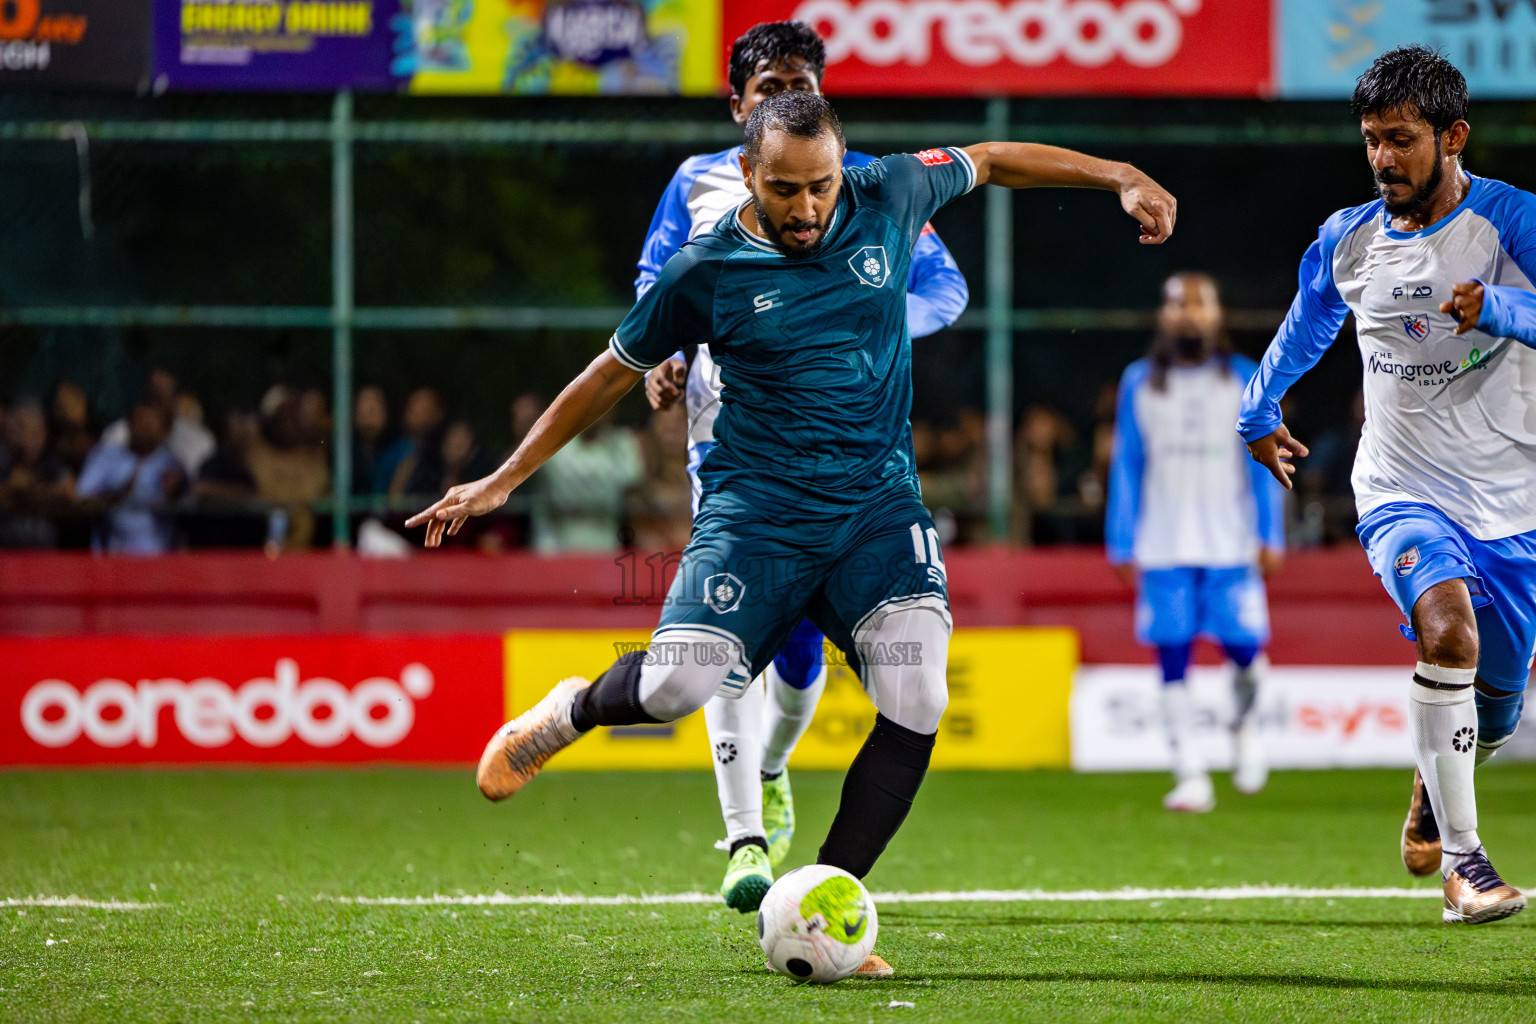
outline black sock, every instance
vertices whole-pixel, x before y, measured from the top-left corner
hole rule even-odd
[[[854,760],[846,776],[838,811],[818,856],[818,863],[839,867],[859,878],[866,876],[906,817],[926,772],[937,735],[909,731],[877,713],[874,728]]]
[[[758,836],[748,836],[734,841],[731,845],[729,851],[729,856],[733,856],[742,847],[748,845],[754,845],[759,847],[766,853],[768,848],[766,838]]]
[[[578,694],[571,714],[572,724],[583,733],[597,726],[612,726],[654,723],[661,721],[646,713],[641,705],[638,693],[641,672],[647,652],[640,650],[623,655],[589,687]]]

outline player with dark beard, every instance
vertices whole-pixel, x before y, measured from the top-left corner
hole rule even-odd
[[[1290,435],[1281,418],[1279,399],[1334,340],[1347,314],[1353,311],[1363,360],[1366,419],[1352,475],[1361,537],[1374,570],[1409,622],[1402,632],[1417,643],[1417,665],[1412,677],[1410,728],[1417,766],[1409,814],[1402,835],[1402,858],[1411,874],[1442,876],[1445,922],[1494,921],[1525,909],[1525,897],[1496,873],[1479,839],[1473,770],[1509,739],[1519,720],[1536,640],[1536,278],[1536,195],[1465,171],[1460,163],[1470,131],[1465,78],[1445,57],[1421,46],[1404,46],[1385,53],[1360,77],[1352,100],[1380,198],[1330,216],[1301,262],[1299,293],[1246,393],[1238,428],[1253,456],[1287,486],[1306,447]]]

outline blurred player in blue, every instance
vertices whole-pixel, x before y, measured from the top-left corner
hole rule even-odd
[[[1418,771],[1401,845],[1404,863],[1414,875],[1441,873],[1445,922],[1482,923],[1523,910],[1526,898],[1497,875],[1479,839],[1473,769],[1509,739],[1519,720],[1536,637],[1536,344],[1536,196],[1501,182],[1471,175],[1460,164],[1470,131],[1465,78],[1446,58],[1421,46],[1405,46],[1382,54],[1359,80],[1352,100],[1380,198],[1331,215],[1302,259],[1297,297],[1246,392],[1238,428],[1253,456],[1289,487],[1291,459],[1308,453],[1282,423],[1279,398],[1332,344],[1347,314],[1354,313],[1364,369],[1365,422],[1352,474],[1361,538],[1374,570],[1409,622],[1403,633],[1416,641],[1418,662],[1410,684],[1410,729]]]
[[[1048,146],[996,142],[887,156],[866,167],[844,168],[842,128],[826,100],[806,91],[787,91],[759,102],[745,124],[741,172],[750,197],[673,256],[597,358],[554,402],[505,464],[488,477],[458,487],[407,522],[427,525],[426,546],[505,502],[510,491],[682,346],[709,345],[723,385],[714,441],[697,473],[703,490],[694,528],[648,650],[623,656],[595,681],[564,679],[537,705],[496,731],[482,755],[476,781],[487,798],[504,799],[525,785],[553,755],[595,727],[677,720],[718,694],[740,697],[807,616],[848,656],[877,710],[874,728],[852,764],[818,861],[864,877],[904,821],[927,770],[947,698],[947,653],[951,622],[939,537],[920,499],[909,424],[912,389],[906,288],[913,249],[932,213],[980,184],[1098,188],[1115,192],[1149,245],[1169,238],[1177,211],[1172,197],[1136,168]]]
[[[720,891],[727,904],[743,912],[756,909],[773,873],[789,851],[795,829],[792,794],[786,769],[788,758],[811,721],[826,680],[821,631],[805,619],[763,674],[763,685],[751,687],[737,699],[711,698],[704,710],[727,835],[723,845],[730,857]],[[691,158],[679,167],[656,210],[639,262],[636,297],[642,297],[656,282],[666,262],[689,240],[711,229],[720,218],[749,199],[740,169],[741,145]],[[759,101],[786,90],[819,94],[826,57],[823,39],[804,23],[790,22],[759,23],[735,41],[729,59],[730,113],[742,125]],[[697,471],[713,441],[721,394],[719,374],[706,344],[693,351],[691,366],[679,353],[647,374],[647,395],[653,408],[665,409],[684,396],[689,426],[689,469],[696,501],[701,492]],[[968,304],[968,287],[956,264],[930,225],[925,224],[913,250],[906,294],[908,330],[915,339],[952,324]],[[843,167],[865,167],[876,158],[850,150],[843,157]]]
[[[1233,667],[1234,788],[1247,794],[1261,790],[1267,779],[1267,765],[1254,714],[1265,645],[1270,635],[1263,578],[1279,569],[1283,555],[1283,491],[1230,433],[1246,385],[1258,365],[1231,351],[1216,283],[1208,275],[1183,272],[1166,280],[1150,355],[1129,365],[1120,383],[1106,518],[1106,540],[1109,560],[1137,590],[1135,621],[1138,641],[1157,648],[1162,678],[1161,705],[1174,757],[1176,786],[1163,800],[1169,810],[1203,813],[1215,807],[1214,787],[1194,735],[1191,703],[1185,681],[1194,639],[1202,634],[1219,643]]]

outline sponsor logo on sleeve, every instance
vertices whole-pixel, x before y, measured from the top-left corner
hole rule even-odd
[[[915,154],[917,159],[926,166],[930,167],[953,163],[953,159],[949,153],[942,149],[926,149]]]

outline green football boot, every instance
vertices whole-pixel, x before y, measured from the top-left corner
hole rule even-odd
[[[767,833],[769,865],[776,869],[787,857],[795,833],[795,820],[793,798],[786,770],[773,779],[763,781],[763,820]]]
[[[755,844],[745,844],[731,856],[720,891],[727,905],[741,913],[751,913],[758,910],[765,895],[774,881],[767,852]]]

